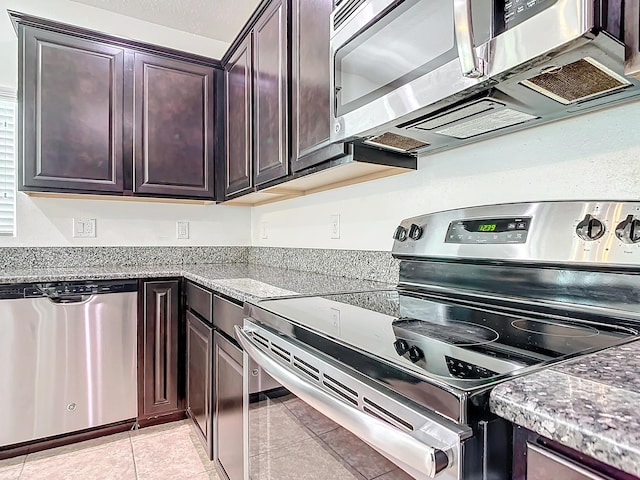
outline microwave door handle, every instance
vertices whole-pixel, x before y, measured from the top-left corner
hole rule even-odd
[[[398,464],[406,466],[416,474],[433,478],[452,464],[454,454],[427,445],[422,442],[382,421],[372,417],[361,411],[348,405],[310,383],[271,358],[255,346],[247,331],[235,325],[235,336],[247,354],[266,372],[288,390],[302,400],[361,438],[375,449],[396,460]]]
[[[483,76],[484,72],[476,55],[474,43],[473,27],[472,22],[472,0],[454,0],[454,26],[459,59],[461,66],[463,76],[470,78],[478,78]]]

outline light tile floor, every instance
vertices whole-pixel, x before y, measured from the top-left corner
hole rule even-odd
[[[214,463],[208,460],[207,456],[190,424],[187,420],[128,432],[120,433],[96,439],[0,461],[0,480],[178,480],[220,480],[215,470]]]

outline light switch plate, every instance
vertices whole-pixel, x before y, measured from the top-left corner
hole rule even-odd
[[[335,214],[330,216],[330,238],[333,239],[339,239],[340,237],[340,216],[339,214]]]
[[[187,221],[177,221],[176,226],[176,238],[181,239],[189,239],[189,222]]]
[[[260,225],[260,238],[263,239],[268,239],[268,226],[267,222],[261,222]]]
[[[83,219],[73,218],[73,237],[80,238],[92,238],[96,237],[96,219]]]

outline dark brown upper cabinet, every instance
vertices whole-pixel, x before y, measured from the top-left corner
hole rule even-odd
[[[20,189],[59,189],[67,191],[123,192],[123,105],[124,49],[27,26],[22,31],[21,65],[22,115],[23,127],[19,131],[23,162],[20,169],[19,180]]]
[[[291,64],[291,136],[292,142],[291,167],[294,172],[347,154],[344,144],[334,144],[318,149],[317,146],[328,141],[330,137],[331,100],[330,81],[330,17],[334,0],[291,0],[292,57]]]
[[[250,32],[230,59],[225,72],[225,87],[226,95],[225,106],[226,128],[226,179],[225,190],[227,195],[248,191],[253,186],[252,163],[252,36]]]
[[[134,68],[135,87],[134,128],[134,192],[153,195],[198,197],[213,198],[213,167],[214,143],[213,132],[214,112],[214,68],[154,55],[135,53]]]
[[[274,0],[250,23],[250,29],[242,34],[242,40],[234,45],[225,66],[226,170],[225,198],[234,197],[255,191],[256,187],[284,178],[289,174],[288,121],[288,46],[287,35],[288,15],[287,0]]]
[[[214,200],[214,155],[216,151],[215,104],[216,75],[222,70],[218,61],[139,43],[12,12],[20,43],[20,113],[24,127],[20,132],[20,159],[19,190],[30,192],[81,193]]]
[[[253,31],[254,50],[253,87],[255,128],[254,133],[254,156],[255,186],[287,176],[289,170],[288,141],[288,107],[287,88],[288,82],[287,23],[287,0],[274,0],[262,15]]]

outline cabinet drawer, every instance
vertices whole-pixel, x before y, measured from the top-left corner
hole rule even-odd
[[[526,480],[547,480],[551,479],[560,480],[609,480],[608,478],[600,475],[568,459],[547,450],[531,444],[527,444],[527,469]]]
[[[214,325],[232,338],[235,338],[234,331],[234,325],[242,326],[243,322],[243,307],[234,303],[217,296],[214,296]]]
[[[191,282],[187,282],[186,293],[186,302],[188,307],[207,321],[212,322],[212,312],[213,294],[201,287]]]

